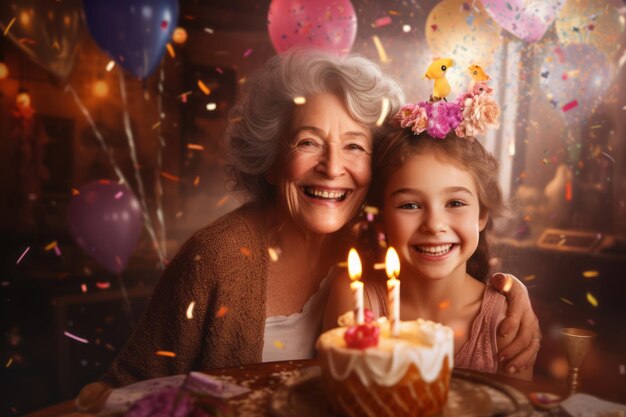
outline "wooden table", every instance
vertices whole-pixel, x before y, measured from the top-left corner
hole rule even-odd
[[[272,393],[281,386],[290,377],[294,375],[296,370],[316,365],[317,360],[300,360],[296,361],[272,362],[248,365],[239,367],[208,371],[207,374],[227,377],[234,382],[254,390],[246,396],[255,395],[254,401],[250,401],[244,396],[231,400],[235,410],[248,407],[245,411],[252,413],[248,415],[270,416],[269,403]],[[489,379],[509,385],[526,395],[532,392],[551,392],[564,397],[567,393],[566,386],[560,381],[553,381],[538,379],[532,382],[516,380],[502,375],[489,375]],[[58,417],[77,412],[73,399],[59,404],[54,405],[27,415],[26,417]],[[476,372],[477,375],[488,375]]]

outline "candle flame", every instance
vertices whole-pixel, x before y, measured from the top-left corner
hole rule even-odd
[[[400,263],[398,255],[395,249],[390,246],[387,251],[386,254],[385,264],[387,277],[390,279],[394,278],[394,279],[398,277],[400,272]]]
[[[361,264],[360,259],[357,252],[355,248],[351,248],[349,252],[348,259],[348,270],[350,278],[353,281],[359,280],[361,276],[362,272],[362,268]]]

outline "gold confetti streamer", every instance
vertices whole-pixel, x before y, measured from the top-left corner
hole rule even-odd
[[[599,271],[592,270],[588,270],[583,272],[583,277],[586,278],[595,278],[599,276]]]
[[[596,298],[592,294],[588,292],[586,295],[587,300],[593,307],[597,307],[598,306],[598,302]]]
[[[189,303],[189,304],[186,311],[186,315],[187,319],[192,319],[193,317],[193,310],[195,306],[195,301],[193,301]]]
[[[174,352],[168,351],[157,351],[154,353],[158,356],[170,357],[172,358],[176,357],[176,354]]]

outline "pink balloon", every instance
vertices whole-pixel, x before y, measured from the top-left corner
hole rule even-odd
[[[349,53],[356,37],[357,23],[355,12],[350,0],[273,0],[270,6],[268,16],[268,29],[272,43],[277,52],[281,53],[293,47],[312,47],[341,55],[345,55]]]
[[[124,269],[135,248],[141,234],[142,224],[142,217],[139,203],[135,196],[127,186],[108,181],[94,181],[80,188],[78,194],[72,198],[68,207],[68,223],[69,229],[77,244],[89,255],[104,267],[114,273],[121,273]]]
[[[500,26],[520,39],[531,43],[540,40],[544,35],[549,27],[555,20],[559,12],[565,3],[565,0],[480,0],[489,14]]]

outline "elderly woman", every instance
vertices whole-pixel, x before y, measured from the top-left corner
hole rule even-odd
[[[333,266],[346,255],[342,230],[356,216],[363,204],[371,179],[371,155],[374,141],[382,135],[376,123],[381,117],[383,99],[388,100],[390,114],[395,114],[403,100],[403,94],[395,82],[381,73],[377,66],[364,58],[351,56],[342,59],[311,51],[297,51],[272,58],[249,85],[248,95],[233,109],[227,135],[230,160],[227,168],[235,187],[250,197],[247,203],[194,234],[167,266],[144,315],[130,339],[101,379],[108,384],[118,386],[149,378],[264,361],[309,358],[314,356],[314,342],[320,330]],[[503,323],[516,333],[523,315],[521,330],[509,353],[522,365],[537,352],[531,338],[538,328],[524,285],[516,283],[509,295],[513,319]],[[155,355],[156,351],[171,351],[176,357]]]

